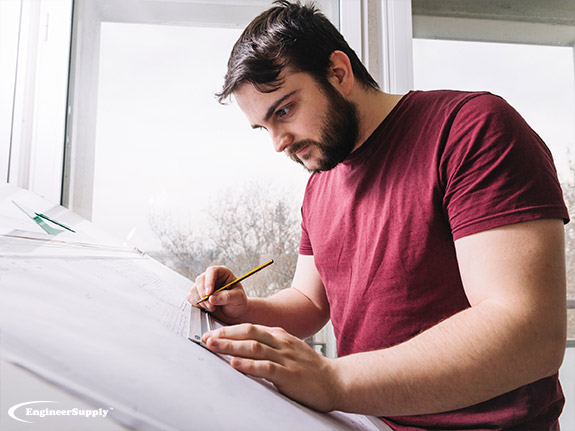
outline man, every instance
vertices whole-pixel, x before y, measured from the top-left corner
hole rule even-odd
[[[233,48],[220,101],[233,96],[253,127],[267,129],[277,152],[284,152],[312,172],[302,207],[302,235],[299,257],[292,286],[268,298],[248,298],[241,287],[211,295],[201,306],[232,326],[205,334],[204,341],[211,350],[233,356],[231,365],[242,372],[271,381],[284,394],[319,411],[340,410],[379,416],[394,429],[504,429],[531,430],[556,429],[564,401],[557,375],[565,349],[566,321],[563,223],[568,220],[551,155],[540,139],[504,101],[490,94],[447,91],[413,92],[400,96],[383,93],[335,28],[314,8],[281,1],[251,22]],[[318,331],[331,316],[338,344],[338,359],[323,358],[300,340]],[[208,268],[197,280],[187,299],[193,304],[236,276],[222,266]]]

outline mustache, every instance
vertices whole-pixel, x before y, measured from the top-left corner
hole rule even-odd
[[[321,147],[321,144],[313,140],[308,139],[300,141],[291,144],[287,149],[287,155],[293,159],[297,159],[296,155],[299,151],[308,146],[316,146]]]

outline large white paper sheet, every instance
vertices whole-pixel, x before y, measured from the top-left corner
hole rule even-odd
[[[56,207],[33,195],[10,186],[0,187],[0,329],[0,345],[3,357],[74,393],[96,407],[110,409],[111,417],[128,427],[139,430],[375,430],[389,429],[383,423],[368,417],[337,412],[322,414],[306,408],[280,394],[270,385],[237,372],[223,360],[186,338],[191,310],[184,296],[193,283],[145,255],[101,236],[89,223],[62,208]],[[34,222],[12,210],[10,203],[15,194],[29,206],[38,206],[40,211],[49,211],[79,232],[75,234],[68,232],[52,237],[36,229]]]

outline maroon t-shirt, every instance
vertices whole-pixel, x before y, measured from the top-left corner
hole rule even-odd
[[[568,219],[551,154],[540,138],[504,100],[488,93],[470,93],[450,91],[416,92],[405,95],[366,142],[345,161],[332,170],[311,175],[302,207],[302,233],[300,253],[313,256],[329,300],[339,356],[389,347],[405,341],[452,315],[470,306],[461,283],[454,245],[458,238],[496,227],[534,219],[551,218]],[[473,407],[447,413],[383,419],[397,430],[431,429],[552,429],[565,401],[556,374]]]

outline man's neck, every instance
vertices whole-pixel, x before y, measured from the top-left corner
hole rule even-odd
[[[362,89],[358,92],[355,102],[357,107],[359,116],[359,134],[357,143],[354,149],[355,152],[369,137],[381,123],[389,114],[403,96],[385,93],[381,91],[366,90]]]

